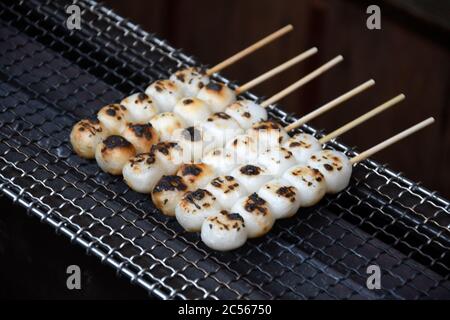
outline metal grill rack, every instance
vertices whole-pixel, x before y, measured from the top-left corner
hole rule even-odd
[[[185,233],[175,222],[158,213],[147,197],[133,192],[118,178],[102,173],[94,162],[81,159],[72,153],[68,140],[71,126],[81,118],[89,117],[100,107],[138,90],[144,90],[147,84],[159,78],[163,78],[181,66],[196,64],[195,60],[95,2],[88,0],[74,1],[82,10],[82,30],[69,31],[65,26],[67,1],[22,1],[4,0],[0,5],[0,191],[52,227],[135,283],[141,285],[156,297],[184,299],[206,298],[215,299],[307,299],[356,299],[399,299],[450,298],[450,206],[447,200],[377,163],[366,161],[356,166],[350,187],[339,195],[326,197],[318,206],[303,210],[295,218],[277,223],[271,233],[260,239],[250,241],[241,249],[228,253],[211,252],[199,240],[198,235]],[[374,264],[380,266],[382,273],[382,290],[371,291],[366,288],[367,267]],[[285,123],[293,122],[294,117],[274,107],[271,116]],[[353,154],[346,146],[335,141],[329,146]],[[312,127],[303,126],[302,130],[321,136]],[[249,94],[247,98],[258,99]]]

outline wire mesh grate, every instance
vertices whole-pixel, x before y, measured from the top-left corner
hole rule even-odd
[[[101,5],[89,0],[74,1],[82,10],[82,30],[71,31],[65,28],[66,8],[72,1],[8,1],[0,3],[0,188],[4,194],[96,256],[156,296],[162,298],[194,299],[199,298],[222,299],[321,299],[391,299],[450,298],[450,231],[449,201],[375,162],[366,161],[355,168],[351,186],[339,195],[326,197],[318,206],[304,210],[294,218],[277,224],[267,237],[250,241],[241,249],[228,253],[211,252],[199,240],[198,235],[186,233],[173,221],[158,213],[147,197],[133,192],[118,178],[100,172],[96,164],[79,158],[73,154],[67,141],[72,125],[81,118],[88,117],[101,106],[140,90],[156,79],[164,78],[181,66],[196,64],[195,59],[177,50]],[[367,267],[373,264],[379,265],[383,273],[381,290],[372,291],[366,288]],[[286,123],[296,120],[294,116],[274,107],[271,116]],[[352,154],[352,150],[334,140],[329,146]],[[312,128],[304,125],[303,130],[321,136]],[[258,99],[249,93],[247,98]]]

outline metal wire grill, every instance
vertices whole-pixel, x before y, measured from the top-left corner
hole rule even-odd
[[[175,222],[158,213],[147,197],[133,192],[118,178],[102,173],[94,162],[83,160],[72,153],[68,141],[71,126],[81,118],[90,116],[100,107],[146,87],[150,82],[167,76],[182,65],[193,65],[196,61],[99,4],[88,0],[74,1],[82,10],[82,30],[69,31],[65,26],[67,1],[8,1],[0,2],[0,188],[3,193],[91,253],[158,297],[188,299],[202,298],[221,299],[246,299],[305,298],[391,299],[450,298],[450,223],[449,202],[381,165],[368,161],[356,166],[351,184],[347,190],[336,196],[326,198],[316,207],[303,210],[295,218],[277,223],[268,236],[248,242],[243,248],[231,253],[219,253],[208,250],[199,240],[198,235],[185,233]],[[382,273],[382,289],[373,291],[366,289],[367,267],[374,264],[380,266]],[[285,123],[293,121],[294,117],[274,107],[272,116]],[[334,140],[329,146],[353,154],[352,150]],[[321,136],[313,128],[305,126],[303,130]]]

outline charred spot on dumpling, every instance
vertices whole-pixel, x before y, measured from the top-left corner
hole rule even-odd
[[[245,203],[244,208],[246,211],[251,212],[258,214],[266,215],[268,213],[266,205],[267,202],[263,199],[259,197],[256,193],[254,193],[248,197]]]
[[[216,82],[211,82],[207,84],[206,87],[209,90],[219,92],[223,89],[223,85]]]
[[[163,91],[164,91],[164,87],[161,86],[161,84],[156,84],[155,86],[155,90],[160,93]]]
[[[103,127],[99,126],[99,121],[96,119],[93,120],[89,119],[87,120],[83,120],[79,122],[78,126],[79,126],[78,130],[82,132],[86,130],[87,132],[88,130],[90,134],[94,135],[98,132],[102,132],[102,128]]]
[[[249,119],[250,117],[251,119],[251,114],[250,113],[246,111],[246,112],[243,113],[242,116]]]
[[[199,189],[191,192],[189,192],[190,197],[196,200],[201,200],[205,197],[208,196],[212,196],[212,194],[207,190],[203,189]]]
[[[333,166],[332,166],[328,164],[325,164],[323,165],[326,170],[329,171],[333,171]]]
[[[153,191],[154,193],[158,193],[166,191],[186,191],[187,189],[187,185],[186,185],[181,177],[171,175],[173,176],[163,176],[160,180],[156,185]]]
[[[107,108],[106,113],[108,116],[115,117],[117,113],[116,109],[114,108]]]
[[[258,130],[281,130],[281,126],[277,123],[273,121],[263,121],[265,122],[261,122],[253,126],[253,129]]]
[[[181,72],[178,72],[176,75],[176,77],[180,82],[184,83],[186,81],[186,77],[185,73]]]
[[[190,192],[187,193],[184,198],[190,203],[195,206],[199,211],[201,208],[196,202],[196,201],[200,201],[204,199],[207,195],[210,196],[211,196],[211,192],[210,194],[207,190],[199,189],[198,190]],[[207,203],[206,203],[202,206],[204,207],[208,207]]]
[[[213,115],[216,117],[224,120],[228,120],[232,118],[227,114],[223,112],[218,112]]]
[[[148,165],[155,163],[156,159],[154,154],[148,153],[144,155],[147,157],[146,162]]]
[[[189,127],[185,129],[184,129],[182,133],[182,136],[185,140],[193,142],[201,141],[201,139],[202,139],[200,130],[194,127]]]
[[[225,213],[225,214],[229,220],[234,221],[241,221],[243,224],[244,220],[243,218],[240,214],[236,213]]]
[[[197,165],[195,164],[186,164],[182,166],[181,171],[182,176],[199,176],[203,171],[203,169]]]
[[[132,145],[129,141],[122,137],[117,135],[113,135],[108,137],[103,141],[103,145],[104,144],[106,149],[124,148],[128,148],[132,146]]]
[[[188,105],[194,103],[194,100],[192,99],[184,99],[183,102],[184,105]]]
[[[275,192],[279,195],[283,197],[288,198],[295,197],[296,194],[295,189],[293,186],[282,186]]]
[[[147,94],[143,93],[139,93],[137,97],[138,99],[138,101],[142,102],[149,99],[149,96]]]
[[[150,124],[129,124],[128,126],[136,136],[140,138],[144,137],[148,140],[151,140],[153,137],[152,130],[152,125]]]
[[[145,159],[145,154],[140,154],[130,160],[130,163],[132,167],[137,164],[143,162]]]
[[[246,165],[240,168],[240,172],[245,175],[252,176],[258,175],[261,174],[261,168],[256,166],[250,165]]]
[[[169,155],[171,149],[175,148],[177,145],[177,143],[173,142],[161,142],[152,146],[151,151],[151,153],[159,152],[166,156]]]

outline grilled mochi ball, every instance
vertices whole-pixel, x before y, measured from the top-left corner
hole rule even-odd
[[[148,153],[144,153],[136,156],[128,160],[124,167],[122,172],[125,181],[130,188],[136,192],[150,194],[153,189],[155,185],[161,178],[163,174],[162,164],[158,162],[153,154]]]
[[[277,123],[273,121],[265,121],[263,122],[259,122],[252,126],[247,132],[251,136],[258,141],[258,149],[263,150],[268,149],[274,146],[277,146],[283,143],[290,138],[287,133],[282,126]]]
[[[153,102],[160,112],[167,112],[172,111],[177,101],[183,97],[182,91],[173,81],[167,80],[158,80],[146,88],[145,93],[151,98]]]
[[[217,174],[221,175],[225,175],[229,173],[238,166],[238,164],[234,156],[229,152],[222,148],[216,148],[209,151],[204,155],[202,159],[203,163],[207,164],[214,169]]]
[[[181,165],[177,172],[177,175],[180,176],[188,187],[189,190],[193,190],[205,187],[212,179],[216,177],[216,175],[213,168],[206,164],[202,163],[196,164],[185,164]]]
[[[249,193],[253,193],[258,191],[261,186],[273,178],[268,172],[267,169],[261,166],[249,165],[245,165],[238,167],[232,171],[230,175],[234,177]]]
[[[225,112],[230,116],[236,121],[238,122],[241,127],[245,130],[249,129],[255,124],[263,121],[267,121],[268,115],[266,109],[258,104],[252,101],[248,100],[239,100],[226,108]]]
[[[129,120],[129,114],[127,109],[125,106],[118,104],[110,104],[100,109],[97,115],[98,119],[104,127],[110,134],[119,135],[125,129],[126,125]]]
[[[298,163],[302,164],[306,164],[310,157],[313,153],[322,149],[320,142],[314,137],[309,134],[301,133],[295,135],[284,142],[283,147],[289,150],[294,156]]]
[[[134,147],[131,143],[121,136],[114,135],[108,137],[97,145],[96,150],[95,156],[97,163],[102,170],[113,175],[121,175],[123,168],[130,158],[135,157],[136,151]]]
[[[246,134],[242,134],[244,135],[239,135],[230,140],[226,145],[226,151],[230,153],[237,161],[240,164],[254,163],[257,162],[258,154],[259,156],[258,142],[255,138]]]
[[[205,71],[199,68],[195,67],[192,67],[180,70],[171,75],[170,80],[176,83],[186,97],[196,97],[199,91],[210,82],[210,78],[206,75]]]
[[[241,198],[245,196],[247,193],[246,191],[234,177],[225,175],[217,177],[210,182],[208,184],[205,189],[209,191],[213,195],[217,198],[217,200],[221,205],[225,209],[230,210],[233,205]]]
[[[134,123],[139,124],[145,124],[149,122],[155,115],[159,113],[158,108],[154,105],[152,100],[149,96],[144,93],[136,93],[122,100],[120,104],[126,107],[129,112],[129,120]]]
[[[343,190],[348,186],[352,172],[352,166],[346,155],[340,152],[332,150],[323,150],[314,153],[311,155],[307,164],[311,167],[319,170],[325,178],[327,192],[333,194],[337,193]]]
[[[263,185],[258,192],[258,195],[268,203],[269,208],[275,219],[280,219],[292,217],[300,208],[300,199],[298,190],[287,181],[283,179],[278,178],[270,181]]]
[[[175,209],[175,216],[180,225],[188,232],[195,232],[200,231],[204,220],[210,216],[217,214],[221,211],[221,207],[214,196],[209,191],[202,189],[197,189],[197,190],[186,193],[178,204]]]
[[[316,204],[322,199],[326,192],[326,184],[324,176],[320,172],[320,171],[307,166],[299,165],[293,167],[286,171],[282,177],[286,180],[298,190],[298,194],[300,201],[301,207],[308,207],[312,206]]]
[[[168,141],[172,139],[174,135],[178,130],[182,130],[185,126],[184,122],[179,116],[172,112],[164,112],[159,114],[152,118],[150,122],[154,129],[157,131],[161,141]]]
[[[208,104],[201,99],[193,98],[185,98],[178,101],[174,108],[174,113],[178,115],[182,119],[187,126],[192,126],[198,125],[206,120],[212,113],[210,108]]]
[[[276,146],[261,153],[258,157],[258,163],[264,167],[268,169],[269,173],[274,176],[280,176],[288,169],[293,166],[297,164],[297,163],[292,153],[286,149],[282,147]]]
[[[159,139],[158,134],[151,124],[136,124],[128,123],[125,129],[121,135],[127,140],[132,143],[135,148],[137,153],[147,153],[151,150],[152,145],[158,143]]]
[[[242,216],[247,230],[247,234],[249,238],[253,238],[262,236],[270,231],[274,223],[275,219],[271,212],[267,202],[263,199],[259,197],[255,192],[249,196],[242,198],[232,207],[231,211],[237,213]]]
[[[175,176],[171,175],[169,176],[164,176],[158,181],[153,190],[151,194],[152,200],[155,206],[160,209],[163,214],[169,216],[175,216],[175,208],[177,204],[188,190],[188,187],[180,176]]]
[[[184,163],[183,154],[183,149],[175,142],[160,142],[160,143],[153,145],[151,149],[151,153],[155,156],[156,159],[162,166],[163,173],[167,175],[171,175],[175,174],[181,164]]]
[[[223,112],[219,112],[211,115],[202,125],[202,127],[205,133],[205,137],[208,144],[213,147],[221,147],[225,146],[226,142],[243,133],[243,130],[236,121],[232,119],[229,115]]]
[[[107,132],[103,125],[97,120],[84,119],[80,121],[73,126],[70,136],[70,141],[73,148],[76,153],[82,158],[91,159],[95,158],[95,152],[96,146],[107,136]]]
[[[236,249],[244,245],[247,239],[247,232],[244,220],[239,214],[234,213],[230,213],[227,211],[221,211],[220,213],[209,217],[203,222],[201,229],[201,239],[205,245],[214,250],[221,251],[228,251]]]
[[[221,83],[214,82],[210,82],[198,92],[197,98],[202,100],[206,102],[210,107],[213,112],[221,112],[225,111],[226,107],[227,107],[236,101],[236,95],[235,91],[231,89],[226,85]]]

